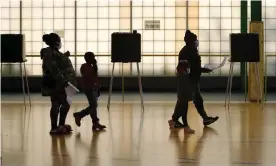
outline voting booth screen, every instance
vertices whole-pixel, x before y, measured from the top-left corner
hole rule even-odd
[[[18,34],[1,34],[1,63],[19,63],[24,61],[25,59],[25,39],[24,35]]]
[[[132,62],[141,62],[141,35],[138,33],[126,33],[114,32],[116,33],[112,33],[111,38],[112,42],[111,43],[111,60],[113,63],[116,62],[121,62],[125,63]]]
[[[240,33],[236,34],[232,34],[230,35],[230,39],[231,45],[230,43],[231,58],[231,62],[260,62],[260,52],[259,35],[254,33]]]

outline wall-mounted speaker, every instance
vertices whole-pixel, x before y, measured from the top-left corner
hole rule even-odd
[[[260,62],[260,51],[259,34],[253,33],[238,33],[236,34],[230,34],[230,39],[231,45],[230,43],[231,58],[231,62]]]
[[[133,31],[133,33],[124,33],[118,32],[112,33],[111,38],[112,42],[111,43],[111,62],[121,62],[125,63],[136,62],[141,62],[141,34],[137,33],[137,31]]]
[[[18,63],[23,62],[26,60],[25,45],[25,36],[21,34],[1,34],[1,63]]]

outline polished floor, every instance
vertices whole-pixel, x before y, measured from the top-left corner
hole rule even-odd
[[[85,99],[82,95],[82,100],[78,100],[74,102],[68,116],[67,123],[71,124],[74,130],[72,134],[68,136],[51,136],[48,134],[50,125],[49,114],[50,104],[47,99],[39,100],[32,96],[33,103],[31,108],[24,109],[23,101],[11,102],[6,99],[2,100],[1,109],[1,135],[2,165],[5,166],[276,166],[276,103],[271,103],[265,104],[263,109],[256,104],[238,102],[231,104],[229,112],[225,108],[223,102],[210,101],[205,104],[208,115],[216,115],[220,117],[219,121],[208,128],[203,128],[202,121],[191,103],[189,109],[189,122],[191,127],[196,130],[196,134],[184,134],[183,130],[169,130],[167,122],[174,108],[174,100],[164,101],[164,95],[161,94],[153,96],[154,100],[147,100],[145,103],[145,111],[141,112],[141,107],[138,100],[125,102],[112,102],[110,112],[107,111],[105,101],[101,101],[99,105],[99,116],[102,123],[107,125],[108,129],[104,132],[92,132],[90,116],[86,118],[82,121],[82,125],[79,129],[74,123],[72,113],[86,107]],[[130,99],[126,94],[125,98]]]

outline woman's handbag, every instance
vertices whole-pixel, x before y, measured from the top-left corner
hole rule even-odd
[[[56,88],[56,81],[52,76],[48,75],[44,75],[42,78],[41,88],[42,94],[42,96],[50,96],[52,91]]]

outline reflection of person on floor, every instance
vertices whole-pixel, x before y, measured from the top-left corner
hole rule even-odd
[[[66,134],[72,131],[70,125],[65,125],[66,118],[69,110],[70,106],[66,99],[65,87],[68,86],[68,82],[76,86],[75,73],[73,66],[69,58],[70,52],[63,54],[58,50],[61,48],[61,40],[59,36],[54,33],[50,33],[52,34],[47,34],[43,35],[43,40],[49,47],[41,49],[41,57],[43,61],[42,68],[43,68],[42,91],[42,96],[50,96],[51,100],[51,109],[50,113],[51,123],[51,129],[50,134]],[[57,120],[59,115],[59,126]]]
[[[201,117],[202,117],[204,126],[210,125],[211,124],[218,120],[218,117],[209,117],[206,112],[204,108],[202,96],[201,96],[199,84],[201,73],[208,73],[212,70],[201,67],[201,58],[198,53],[198,43],[197,36],[191,32],[192,31],[187,30],[184,38],[186,45],[181,50],[179,54],[179,63],[177,68],[178,76],[178,84],[177,101],[174,112],[172,116],[172,120],[169,120],[169,124],[171,128],[184,128],[184,132],[192,133],[196,132],[190,128],[187,121],[188,103],[191,99],[191,97],[196,108]],[[180,117],[182,117],[183,125],[179,120]]]
[[[91,52],[87,52],[84,57],[86,62],[87,63],[82,64],[80,70],[82,77],[83,90],[87,98],[89,103],[88,107],[79,112],[74,113],[74,115],[75,121],[77,126],[81,126],[81,119],[86,116],[89,115],[91,116],[93,125],[92,128],[94,130],[101,130],[107,127],[99,123],[99,119],[97,116],[98,98],[100,94],[99,90],[100,86],[98,75],[98,69],[97,62],[93,53]]]
[[[66,137],[62,136],[63,137],[56,136],[52,136],[52,146],[51,144],[52,152],[51,156],[52,158],[52,166],[58,166],[62,165],[71,166],[72,164],[72,158],[71,158],[66,145]],[[68,135],[69,137],[72,135]],[[63,158],[67,157],[66,158],[66,159]],[[62,159],[61,157],[62,155]]]
[[[80,149],[85,149],[79,153],[85,153],[86,156],[88,151],[89,151],[87,163],[85,165],[89,166],[94,165],[99,165],[99,161],[98,158],[100,158],[99,150],[98,146],[100,146],[98,141],[99,141],[100,137],[99,139],[100,134],[104,132],[104,130],[96,132],[93,132],[91,141],[90,146],[81,138],[81,134],[79,132],[76,136],[76,140],[75,138],[76,144]],[[91,158],[96,158],[96,160],[91,160]]]
[[[175,143],[176,150],[177,154],[176,158],[180,158],[185,160],[190,163],[194,162],[199,164],[200,163],[201,155],[202,152],[204,147],[204,144],[208,138],[209,137],[213,135],[218,135],[218,133],[212,128],[208,127],[204,127],[203,130],[203,132],[199,139],[195,140],[192,139],[196,137],[189,137],[192,135],[184,135],[184,140],[181,140],[179,136],[179,131],[181,130],[171,130],[171,132],[169,138],[171,141],[171,142]],[[185,161],[181,162],[184,163],[185,163]]]

